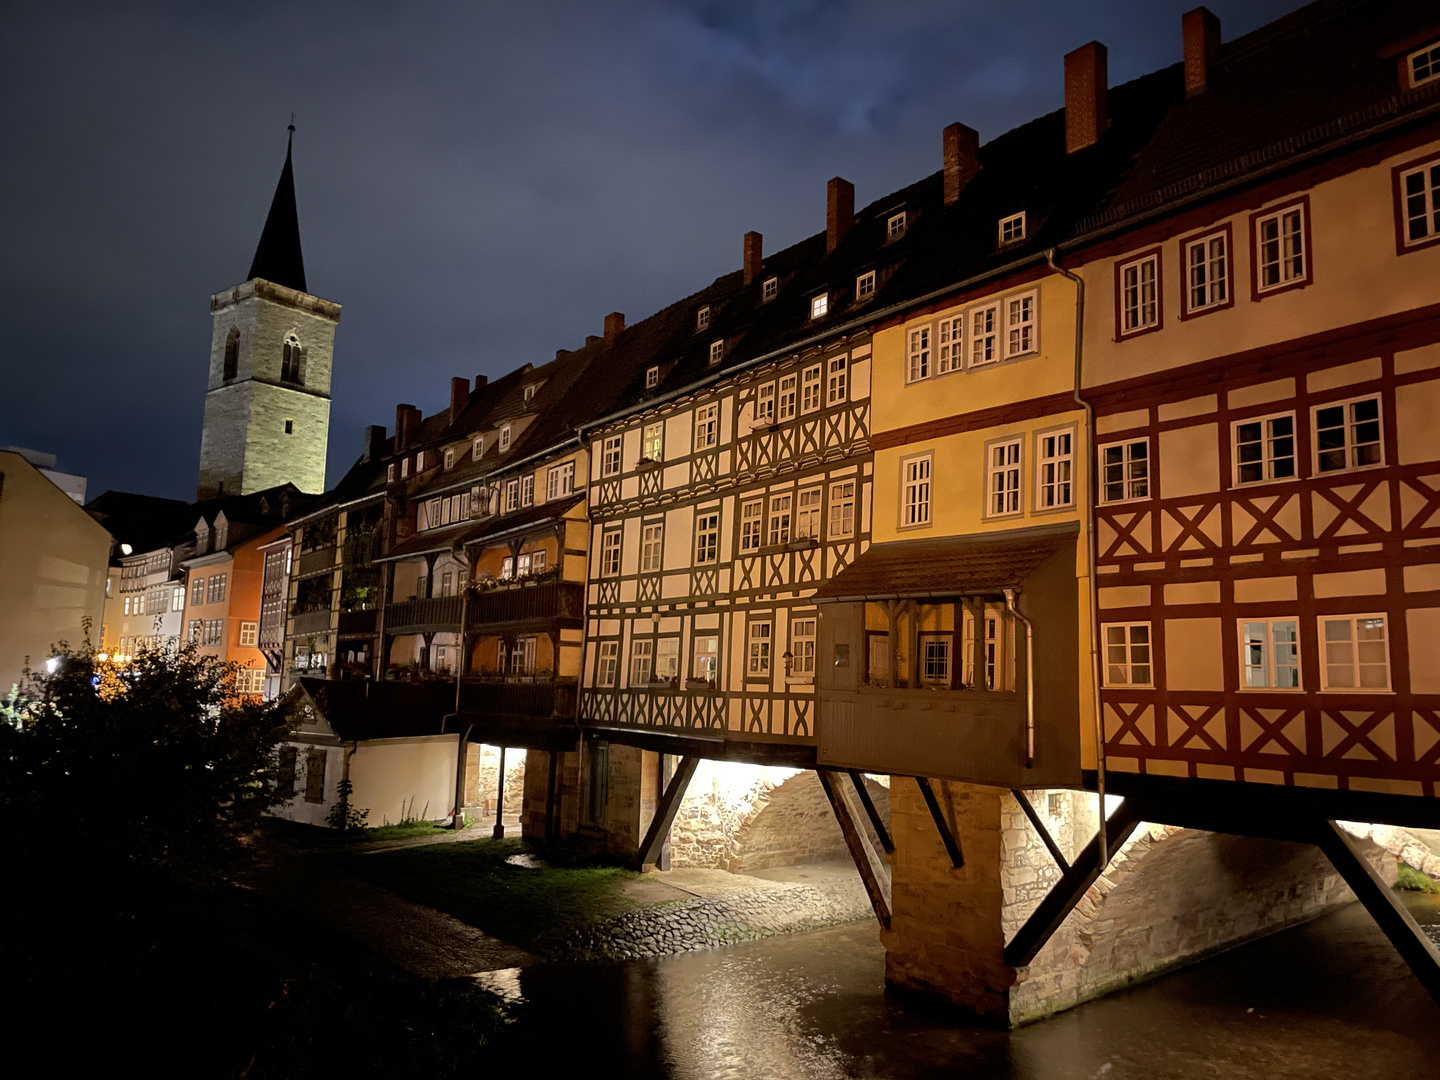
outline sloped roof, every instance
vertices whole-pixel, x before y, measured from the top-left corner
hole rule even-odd
[[[128,544],[136,554],[168,545],[193,526],[196,517],[194,504],[183,501],[133,493],[108,490],[86,503],[85,508],[112,536],[118,544]]]
[[[308,293],[301,249],[291,153],[294,129],[291,125],[285,160],[247,280],[261,278],[298,291]]]

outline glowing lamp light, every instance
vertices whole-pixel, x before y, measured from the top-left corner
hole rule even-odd
[[[100,662],[104,663],[109,659],[108,654],[104,652],[101,652],[96,655],[96,659]]]
[[[127,556],[133,553],[133,549],[131,545],[127,543],[121,543],[120,548],[121,554]]]
[[[60,665],[60,658],[58,656],[49,658],[46,662],[46,669],[48,674],[54,674],[58,669]]]

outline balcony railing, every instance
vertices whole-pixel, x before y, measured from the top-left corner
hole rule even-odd
[[[557,681],[528,682],[468,679],[462,680],[460,699],[462,711],[497,717],[506,716],[545,718],[553,716],[574,717],[576,687],[573,681]]]
[[[346,612],[340,612],[338,620],[338,633],[342,635],[372,635],[376,633],[378,628],[378,610],[372,609]]]
[[[584,611],[584,587],[581,583],[552,580],[533,585],[522,580],[503,584],[471,594],[467,614],[469,628],[552,620],[574,620],[578,626]]]
[[[387,605],[385,616],[385,631],[390,634],[437,631],[458,631],[462,620],[463,600],[458,596],[409,600]]]
[[[331,613],[329,609],[314,610],[298,613],[293,618],[293,633],[297,635],[326,632],[330,629]]]
[[[336,561],[336,548],[332,545],[301,554],[296,561],[294,576],[300,578],[334,568]]]

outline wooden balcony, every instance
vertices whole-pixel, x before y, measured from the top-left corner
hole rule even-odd
[[[533,583],[521,579],[472,594],[468,605],[467,624],[470,629],[500,630],[536,623],[555,624],[577,627],[582,626],[585,603],[584,587],[581,583],[555,580]]]
[[[385,613],[385,632],[392,635],[437,632],[459,632],[461,625],[463,610],[463,599],[458,596],[407,600],[387,605]]]
[[[339,613],[337,633],[341,636],[359,636],[374,635],[378,630],[378,617],[379,613],[377,609],[343,612]]]
[[[331,611],[327,609],[316,610],[297,613],[293,616],[292,633],[296,635],[306,635],[329,632],[331,622]]]
[[[336,564],[336,548],[332,545],[300,554],[295,562],[294,577],[301,578],[329,570],[333,570]]]
[[[574,682],[549,679],[543,681],[501,680],[465,678],[461,684],[460,702],[462,712],[479,714],[484,717],[506,717],[529,718],[562,717],[569,721],[575,715],[576,687]]]

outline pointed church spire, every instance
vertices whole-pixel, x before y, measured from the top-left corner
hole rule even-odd
[[[261,278],[303,292],[308,292],[301,250],[291,155],[294,127],[293,122],[288,126],[287,155],[262,234],[247,279]]]

